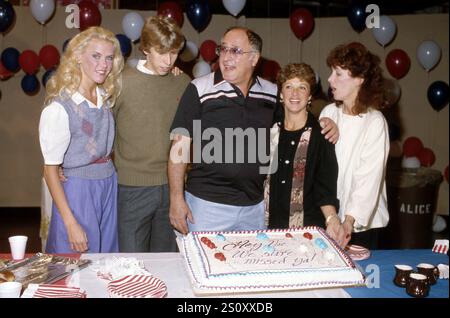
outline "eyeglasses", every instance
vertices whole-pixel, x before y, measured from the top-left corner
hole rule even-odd
[[[244,54],[249,53],[256,53],[258,52],[254,50],[250,51],[243,51],[243,49],[236,47],[229,47],[218,45],[216,48],[216,54],[219,55],[224,55],[228,52],[233,57],[238,57]]]

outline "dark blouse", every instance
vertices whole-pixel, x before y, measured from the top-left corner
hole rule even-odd
[[[308,148],[303,189],[304,226],[317,225],[315,226],[325,227],[325,221],[320,206],[327,205],[335,205],[337,212],[339,208],[339,202],[336,196],[337,186],[338,166],[333,144],[327,141],[321,133],[320,125],[312,115],[308,112],[308,118],[305,127],[296,131],[287,131],[281,124],[279,137],[278,150],[279,161],[277,171],[270,178],[269,215],[269,228],[289,228],[289,222],[290,206],[293,172],[293,163],[298,144],[301,136],[307,127],[312,127],[311,135]]]

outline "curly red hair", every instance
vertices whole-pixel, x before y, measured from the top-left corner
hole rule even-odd
[[[384,79],[382,74],[382,70],[380,66],[380,58],[368,51],[364,45],[358,42],[354,42],[347,44],[339,45],[330,52],[327,58],[327,66],[332,67],[340,66],[343,69],[349,70],[352,77],[358,77],[364,80],[357,95],[353,111],[355,115],[367,112],[368,108],[381,109],[386,107],[383,94],[383,85]],[[336,101],[336,105],[341,105],[343,101]]]

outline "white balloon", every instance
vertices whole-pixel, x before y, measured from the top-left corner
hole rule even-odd
[[[43,24],[51,17],[55,10],[55,0],[31,0],[29,4],[32,16],[40,23]]]
[[[211,73],[211,68],[209,64],[207,62],[200,60],[194,65],[193,70],[193,76],[196,78],[203,76],[207,74]]]
[[[135,12],[129,12],[123,17],[122,24],[122,28],[126,36],[132,40],[130,41],[135,41],[140,38],[142,29],[144,24],[144,20],[143,20],[142,16]]]
[[[380,15],[380,24],[378,28],[374,28],[373,27],[372,32],[377,42],[384,47],[387,44],[391,42],[394,37],[396,33],[396,25],[395,23],[390,17],[382,15],[381,17]]]
[[[236,16],[241,12],[244,7],[246,3],[246,0],[222,0],[224,6],[228,12],[234,16]]]
[[[127,63],[130,67],[135,68],[136,68],[137,65],[139,61],[139,59],[135,58],[128,58],[127,61]]]
[[[404,168],[416,169],[420,168],[421,164],[419,159],[416,157],[403,157],[403,159],[401,165]]]
[[[180,60],[181,60],[184,62],[189,62],[193,60],[198,57],[199,50],[197,46],[194,42],[187,40],[185,44],[185,46],[183,50],[179,56]]]
[[[431,70],[439,61],[441,56],[441,49],[437,43],[431,40],[427,40],[422,42],[417,49],[417,57],[419,62],[422,66],[427,72]]]
[[[440,215],[436,215],[434,219],[433,227],[432,228],[433,232],[438,233],[444,231],[447,226],[445,219],[441,216]]]

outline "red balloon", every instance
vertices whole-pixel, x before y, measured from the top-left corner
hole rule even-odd
[[[12,72],[6,69],[3,65],[1,61],[0,62],[0,80],[5,80],[12,76],[13,74]]]
[[[78,4],[80,17],[80,31],[83,31],[88,28],[92,26],[100,26],[101,22],[102,19],[101,14],[98,8],[95,4],[90,1],[86,0],[83,0]]]
[[[60,55],[58,50],[57,49],[57,48],[52,45],[44,45],[39,52],[39,58],[40,62],[46,70],[48,70],[54,67],[59,64],[60,59]]]
[[[394,78],[399,79],[403,77],[408,73],[410,66],[410,59],[407,53],[400,49],[394,49],[387,55],[385,61],[387,68],[389,72]]]
[[[24,72],[31,75],[36,73],[38,71],[40,64],[38,55],[33,51],[31,50],[25,50],[20,54],[19,59],[19,63],[20,67],[24,70]]]
[[[418,155],[418,159],[419,159],[422,166],[426,167],[430,167],[434,164],[436,159],[435,156],[434,152],[431,149],[427,148],[423,148]]]
[[[183,14],[182,10],[178,4],[176,2],[168,1],[169,2],[164,2],[160,4],[157,11],[157,15],[168,17],[172,18],[177,24],[181,29],[183,22]]]
[[[293,31],[297,38],[303,40],[309,36],[313,29],[314,25],[314,19],[312,15],[308,9],[300,8],[291,13],[290,20],[290,26],[292,31]]]
[[[200,49],[200,53],[202,57],[206,62],[210,62],[216,59],[217,56],[215,51],[217,46],[216,42],[212,40],[206,40],[201,44]]]
[[[406,157],[417,157],[424,147],[422,142],[419,138],[415,137],[409,137],[404,141],[403,146],[403,155]]]
[[[271,60],[265,60],[262,66],[262,77],[272,82],[276,82],[276,79],[278,74],[281,69],[280,65],[275,61]]]

